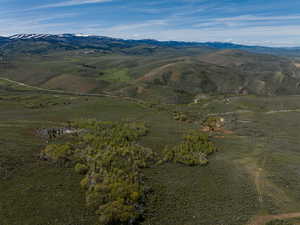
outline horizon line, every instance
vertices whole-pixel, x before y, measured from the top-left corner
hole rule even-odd
[[[193,41],[175,40],[169,39],[171,40],[163,40],[151,38],[145,38],[141,39],[135,38],[126,38],[109,36],[96,34],[76,33],[14,33],[16,34],[8,35],[0,35],[0,37],[10,38],[11,37],[18,35],[51,35],[55,36],[66,35],[72,35],[80,37],[103,37],[115,39],[124,40],[132,40],[137,41],[150,40],[160,42],[174,42],[193,43],[197,43],[201,44],[210,43],[219,43],[226,44],[239,45],[249,47],[256,47],[277,48],[286,48],[284,49],[293,48],[300,48],[300,46],[296,45],[292,45],[286,46],[283,45],[273,46],[278,44],[272,43],[275,44],[273,45],[267,45],[255,43],[251,44],[252,43],[243,43],[228,41]]]

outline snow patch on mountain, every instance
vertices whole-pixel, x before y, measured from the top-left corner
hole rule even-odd
[[[66,33],[64,34],[18,34],[8,37],[9,39],[13,40],[17,40],[36,39],[40,39],[53,38],[51,39],[60,38],[88,38],[105,39],[116,40],[120,40],[122,39],[109,38],[104,36],[100,36],[89,34],[85,34],[81,33],[73,34]]]
[[[95,36],[93,35],[86,34],[78,33],[80,34],[76,34],[73,36],[80,37],[86,37]]]
[[[45,38],[51,36],[50,34],[18,34],[11,36],[8,38],[13,39],[32,39]]]

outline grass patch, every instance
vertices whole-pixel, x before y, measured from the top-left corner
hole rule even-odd
[[[129,69],[125,68],[122,69],[116,68],[112,69],[108,69],[102,72],[101,70],[99,73],[99,77],[96,79],[101,80],[113,82],[120,82],[125,83],[129,82],[134,79],[130,76],[129,71]]]

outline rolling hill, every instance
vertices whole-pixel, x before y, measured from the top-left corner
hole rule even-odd
[[[279,49],[267,48],[267,52],[272,49],[274,54],[267,54],[255,53],[257,48],[253,46],[245,46],[226,43],[215,43],[177,42],[173,41],[163,42],[152,40],[127,40],[98,36],[88,36],[68,34],[57,35],[35,34],[26,34],[0,38],[0,76],[32,85],[47,88],[86,93],[105,93],[109,92],[114,95],[118,95],[171,103],[185,103],[192,102],[195,97],[200,94],[214,95],[219,94],[250,94],[267,95],[300,94],[300,69],[294,58],[288,57],[283,54],[277,55]],[[294,53],[300,52],[297,48],[293,48]],[[282,47],[280,51],[291,51]],[[258,52],[264,52],[261,47]]]

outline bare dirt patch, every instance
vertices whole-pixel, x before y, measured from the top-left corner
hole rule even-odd
[[[275,215],[259,216],[256,217],[247,224],[249,225],[263,225],[272,220],[279,219],[287,219],[296,218],[300,217],[300,212],[297,212],[293,213],[288,213]]]
[[[300,68],[300,63],[295,63],[294,65],[298,68]]]

